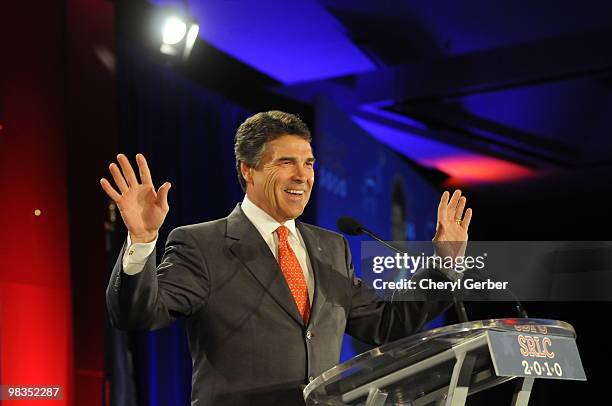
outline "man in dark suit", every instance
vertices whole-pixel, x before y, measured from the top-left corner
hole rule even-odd
[[[355,276],[347,241],[339,234],[294,220],[301,215],[309,199],[314,181],[314,161],[309,130],[298,117],[277,110],[253,115],[239,127],[235,139],[236,169],[245,197],[227,218],[178,228],[169,235],[161,264],[156,267],[154,249],[158,231],[169,209],[167,199],[170,183],[164,183],[156,192],[144,156],[138,154],[136,158],[140,174],[140,183],[126,156],[118,155],[119,166],[111,163],[110,170],[119,192],[105,179],[100,180],[102,187],[117,204],[128,230],[128,238],[113,271],[107,291],[107,304],[113,325],[123,329],[155,329],[167,326],[180,317],[185,317],[190,349],[193,358],[192,405],[259,404],[303,404],[299,388],[338,362],[343,334],[348,333],[360,340],[375,345],[401,338],[418,330],[442,310],[440,303],[416,302],[387,303],[379,300],[376,294]],[[472,210],[465,211],[465,199],[457,190],[450,199],[447,191],[442,195],[435,241],[466,241]],[[455,252],[440,255],[462,255]]]

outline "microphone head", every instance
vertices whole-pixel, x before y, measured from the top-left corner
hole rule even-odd
[[[343,216],[338,218],[336,223],[339,230],[344,233],[350,235],[358,235],[363,233],[363,227],[359,221],[352,217],[347,216]]]

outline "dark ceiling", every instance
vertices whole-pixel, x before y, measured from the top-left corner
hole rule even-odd
[[[208,49],[207,65],[212,67],[210,47],[225,55],[223,66],[238,65],[244,77],[256,77],[255,85],[265,93],[283,96],[310,106],[317,96],[323,95],[333,100],[365,130],[418,163],[444,171],[468,184],[532,182],[550,185],[567,184],[577,188],[604,184],[612,173],[612,91],[612,1],[494,1],[476,0],[459,2],[450,0],[412,1],[319,0],[315,1],[226,1],[190,0],[189,10],[202,25],[200,51]],[[451,172],[463,164],[483,174],[504,166],[505,176],[471,178],[461,171]],[[196,77],[209,70],[195,62],[189,70]],[[158,6],[177,2],[157,0]]]
[[[556,177],[569,176],[568,171],[598,174],[605,173],[612,163],[612,93],[612,56],[609,45],[612,39],[612,1],[575,2],[543,1],[538,2],[442,1],[413,2],[399,1],[348,1],[320,0],[321,4],[342,23],[351,39],[377,66],[380,78],[391,74],[396,89],[386,95],[361,95],[360,100],[373,101],[380,99],[393,100],[384,110],[415,119],[427,125],[431,137],[472,150],[504,158]]]

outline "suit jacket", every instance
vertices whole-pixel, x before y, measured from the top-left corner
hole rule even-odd
[[[296,222],[307,248],[315,279],[315,288],[309,323],[305,325],[278,264],[269,248],[238,205],[228,217],[214,221],[177,228],[169,234],[162,262],[156,267],[154,254],[150,256],[142,272],[135,275],[127,275],[122,270],[123,249],[114,268],[107,290],[107,304],[112,323],[118,328],[132,330],[145,329],[152,330],[168,326],[179,317],[185,317],[188,340],[193,362],[192,389],[192,405],[303,404],[300,387],[339,362],[342,338],[345,332],[362,341],[375,345],[398,339],[415,332],[445,308],[441,304],[415,301],[391,303],[381,301],[372,289],[355,276],[348,244],[344,236],[312,225]]]

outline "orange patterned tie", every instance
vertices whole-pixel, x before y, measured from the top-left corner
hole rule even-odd
[[[308,322],[310,311],[310,304],[307,285],[305,279],[302,269],[297,258],[288,241],[288,237],[289,231],[287,227],[280,225],[276,231],[279,239],[278,252],[278,260],[282,271],[286,279],[295,301],[300,314],[306,324]]]

